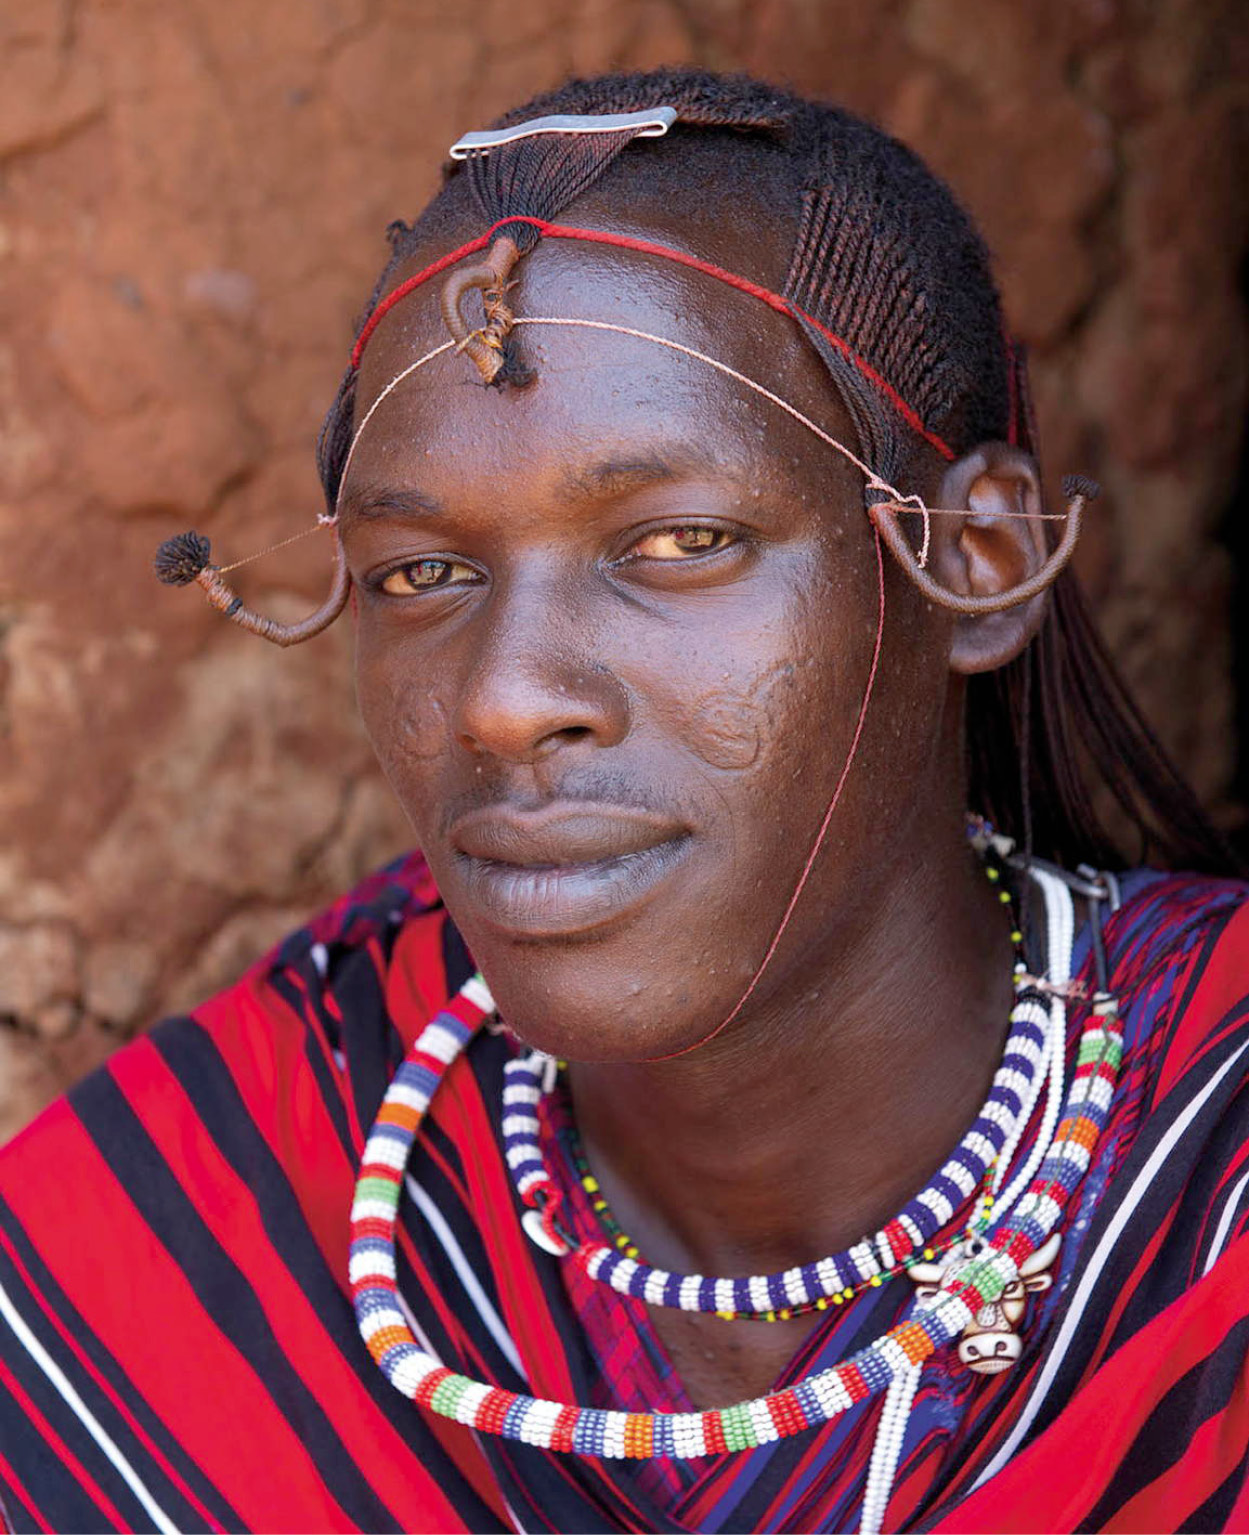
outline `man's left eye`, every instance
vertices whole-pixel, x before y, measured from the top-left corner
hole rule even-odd
[[[477,571],[456,561],[434,558],[418,559],[387,573],[379,583],[381,590],[392,596],[405,596],[472,581],[477,578]]]
[[[701,525],[678,525],[646,534],[635,543],[630,552],[633,557],[662,560],[679,560],[689,556],[714,552],[730,542],[731,536],[726,530]]]

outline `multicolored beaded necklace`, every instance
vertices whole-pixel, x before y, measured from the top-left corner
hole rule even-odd
[[[573,1252],[590,1278],[652,1305],[736,1319],[776,1321],[853,1299],[862,1289],[879,1286],[918,1261],[932,1262],[938,1251],[929,1244],[979,1189],[992,1202],[991,1177],[1004,1149],[1014,1144],[1035,1104],[1045,1065],[1049,1009],[1025,970],[1020,926],[1012,921],[1016,999],[1004,1055],[979,1116],[939,1172],[892,1221],[844,1251],[773,1274],[731,1278],[679,1275],[646,1263],[614,1219],[573,1133],[579,1175],[605,1228],[606,1241],[576,1242],[559,1227],[559,1186],[541,1147],[538,1105],[555,1084],[559,1063],[539,1052],[529,1052],[508,1063],[504,1075],[502,1132],[508,1166],[517,1195],[526,1208],[523,1224],[532,1241],[557,1257]],[[1004,906],[1012,901],[996,862],[986,861],[985,872]],[[977,1229],[974,1218],[966,1236],[979,1235],[988,1219]]]
[[[535,1051],[511,1060],[504,1069],[502,1130],[506,1158],[517,1195],[533,1216],[525,1218],[526,1231],[537,1244],[560,1256],[574,1250],[589,1277],[654,1306],[700,1313],[751,1317],[816,1308],[821,1300],[846,1299],[921,1259],[932,1241],[985,1181],[1035,1099],[1047,1042],[1048,1010],[1028,982],[1021,981],[1004,1056],[979,1116],[942,1168],[896,1217],[846,1250],[777,1273],[734,1278],[681,1275],[647,1264],[612,1240],[575,1243],[558,1227],[558,1186],[541,1147],[537,1107],[557,1063]]]
[[[874,1275],[870,1279],[806,1303],[783,1307],[761,1313],[753,1311],[723,1311],[715,1313],[725,1320],[747,1320],[781,1322],[809,1313],[844,1305],[865,1289],[881,1287],[891,1279],[908,1271],[918,1263],[931,1263],[961,1241],[983,1235],[991,1222],[995,1201],[991,1186],[994,1164],[990,1164],[976,1192],[972,1216],[963,1230],[934,1245],[926,1246],[921,1252],[909,1254],[900,1264]],[[559,1137],[580,1184],[599,1223],[611,1244],[628,1259],[639,1260],[641,1256],[637,1246],[616,1220],[587,1159],[575,1125],[569,1124],[560,1131]]]
[[[972,1252],[955,1260],[931,1295],[917,1299],[906,1319],[849,1358],[782,1390],[734,1406],[686,1413],[631,1413],[538,1399],[470,1379],[448,1368],[418,1343],[402,1311],[396,1277],[395,1231],[405,1170],[422,1118],[447,1069],[494,1007],[482,977],[476,975],[416,1039],[390,1086],[367,1142],[351,1215],[350,1284],[360,1332],[376,1363],[400,1393],[436,1414],[489,1433],[557,1452],[614,1458],[697,1457],[752,1448],[820,1425],[883,1391],[899,1403],[913,1389],[922,1362],[960,1333],[979,1311],[995,1303],[1057,1228],[1104,1128],[1123,1052],[1115,998],[1099,989],[1082,1032],[1075,1073],[1060,1110],[1052,1104],[1053,1134],[1022,1198]]]

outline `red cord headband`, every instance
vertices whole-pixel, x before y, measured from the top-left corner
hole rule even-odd
[[[555,224],[531,216],[513,216],[495,222],[483,235],[446,254],[399,285],[380,301],[362,330],[351,353],[351,368],[358,369],[365,349],[381,321],[403,298],[465,257],[485,249],[499,229],[516,222],[533,225],[544,237],[577,240],[612,246],[667,259],[722,282],[767,304],[772,310],[812,325],[893,407],[905,422],[950,463],[957,455],[942,438],[926,427],[915,410],[872,366],[826,326],[781,295],[704,260],[654,242],[628,236]]]

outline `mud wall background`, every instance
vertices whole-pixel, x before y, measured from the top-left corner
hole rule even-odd
[[[1031,347],[1047,467],[1094,473],[1108,490],[1080,560],[1117,653],[1170,746],[1229,825],[1236,824],[1232,554],[1249,546],[1233,514],[1246,392],[1245,311],[1238,283],[1248,237],[1243,142],[1249,117],[1249,13],[1230,0],[478,0],[21,0],[0,14],[0,1139],[154,1016],[203,996],[349,880],[403,846],[404,830],[353,717],[348,628],[283,654],[226,627],[195,596],[156,587],[148,561],[162,536],[195,525],[236,556],[300,530],[319,507],[311,443],[344,361],[351,322],[382,260],[384,224],[417,211],[451,138],[566,74],[689,60],[768,73],[871,114],[929,158],[970,204],[995,248],[1013,327]],[[272,611],[299,614],[324,591],[324,549],[311,539],[248,573],[245,590]]]

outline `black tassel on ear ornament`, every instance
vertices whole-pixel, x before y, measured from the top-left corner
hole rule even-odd
[[[225,579],[223,571],[211,563],[211,545],[209,539],[192,530],[172,537],[161,544],[153,560],[153,567],[158,580],[170,586],[200,585],[214,608],[247,630],[283,647],[297,644],[322,632],[341,614],[349,596],[351,581],[336,525],[331,525],[334,548],[334,563],[330,593],[318,609],[298,623],[284,624],[250,610]]]

